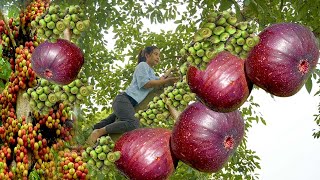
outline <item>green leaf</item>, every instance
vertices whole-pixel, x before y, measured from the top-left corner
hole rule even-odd
[[[0,79],[5,80],[3,81],[8,81],[12,70],[11,69],[10,63],[4,59],[5,58],[0,57]]]
[[[305,85],[305,87],[309,94],[311,93],[312,87],[312,76],[309,76],[309,77],[306,82]]]

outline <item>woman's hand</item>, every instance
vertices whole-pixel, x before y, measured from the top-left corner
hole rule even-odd
[[[87,138],[86,144],[90,145],[88,146],[93,146],[96,142],[98,138],[106,134],[106,130],[103,128],[99,129],[96,129],[93,131],[92,132],[88,139]]]
[[[176,82],[180,80],[180,77],[169,77],[165,79],[166,81],[166,85],[172,85]]]

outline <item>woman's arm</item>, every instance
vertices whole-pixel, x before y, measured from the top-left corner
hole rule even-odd
[[[143,87],[146,88],[155,88],[163,86],[169,84],[167,85],[172,84],[173,84],[179,80],[179,77],[170,77],[166,78],[162,77],[158,80],[151,80],[146,83]]]

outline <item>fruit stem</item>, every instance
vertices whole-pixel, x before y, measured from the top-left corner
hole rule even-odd
[[[181,112],[177,110],[171,105],[167,104],[168,109],[170,113],[174,119],[175,120],[177,120],[181,113]]]
[[[70,28],[66,28],[63,33],[64,33],[64,39],[65,39],[69,41],[71,41],[71,33]]]

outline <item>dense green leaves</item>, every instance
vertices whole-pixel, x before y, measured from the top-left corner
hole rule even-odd
[[[140,1],[126,0],[52,0],[51,4],[58,4],[62,7],[74,4],[79,4],[90,20],[90,28],[82,36],[78,44],[85,53],[85,65],[83,70],[91,82],[95,86],[95,90],[91,97],[91,101],[88,101],[83,109],[89,121],[85,124],[93,124],[109,114],[112,100],[119,92],[124,90],[130,82],[139,51],[148,45],[157,45],[161,50],[161,62],[156,71],[162,73],[166,68],[180,66],[181,62],[178,52],[185,44],[190,43],[192,37],[200,22],[203,15],[212,10],[224,10],[234,8],[239,19],[256,22],[260,31],[271,24],[279,22],[296,22],[301,23],[311,28],[319,40],[320,34],[320,10],[320,1],[280,0],[201,0],[195,1],[173,0]],[[226,167],[220,172],[212,175],[200,173],[182,164],[179,172],[171,179],[206,179],[211,176],[215,179],[257,179],[255,170],[260,168],[258,156],[246,146],[247,136],[236,153]],[[246,105],[241,109],[246,123],[246,132],[251,128],[253,122],[267,123],[256,110],[259,104],[254,103],[251,96]],[[8,9],[13,10],[17,7],[24,7],[28,0],[0,0],[0,10]],[[307,91],[311,92],[312,87],[317,87],[311,82],[317,82],[310,79],[306,84]],[[320,128],[320,116],[316,115],[315,120]],[[320,137],[320,130],[314,132],[315,139]],[[317,81],[319,75],[317,70],[312,79]],[[100,114],[101,109],[105,110]]]

